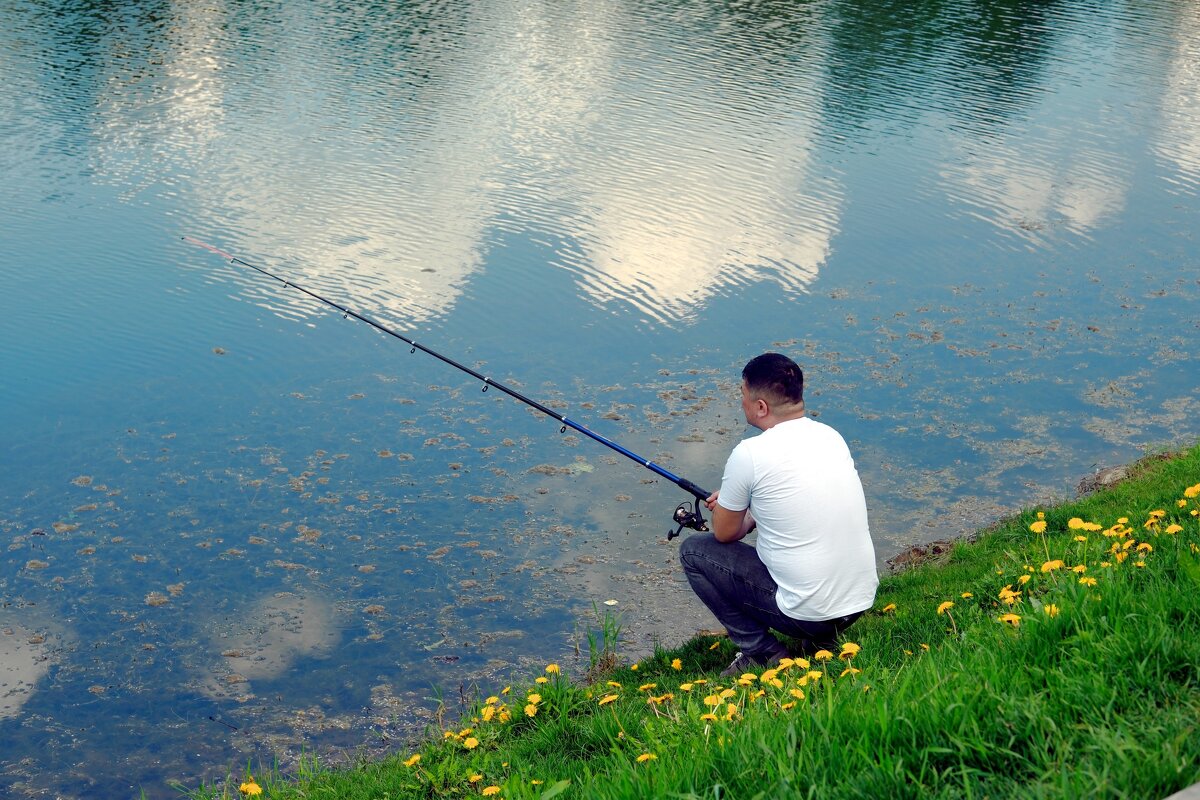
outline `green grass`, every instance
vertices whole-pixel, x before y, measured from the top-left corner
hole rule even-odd
[[[600,633],[589,635],[592,665],[609,665],[574,678],[554,672],[479,701],[458,725],[395,757],[334,770],[309,760],[293,775],[254,775],[268,798],[473,798],[487,791],[504,798],[575,797],[818,798],[1165,796],[1200,780],[1200,516],[1200,471],[1200,446],[1182,454],[1145,459],[1119,487],[1044,510],[1045,532],[1031,530],[1039,510],[1030,509],[954,547],[938,560],[883,579],[875,607],[846,633],[862,650],[731,681],[715,677],[734,655],[726,640],[703,636],[632,666],[610,658],[620,620],[604,617]],[[190,793],[197,798],[237,798],[242,775]],[[1073,530],[1072,518],[1098,525],[1102,530]],[[1004,588],[1020,592],[1012,606],[1000,598]],[[999,621],[1010,612],[1019,624]]]

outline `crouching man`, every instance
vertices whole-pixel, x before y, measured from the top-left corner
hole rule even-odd
[[[680,559],[692,589],[723,625],[740,652],[722,675],[733,675],[774,664],[790,652],[769,630],[801,640],[800,648],[809,654],[820,649],[833,649],[835,639],[873,604],[878,582],[862,484],[845,441],[835,429],[805,416],[802,370],[788,356],[768,352],[751,360],[742,371],[741,396],[746,422],[762,432],[739,443],[728,457],[720,489],[705,500],[712,516],[713,533],[694,534],[681,542]],[[740,541],[757,528],[756,547]]]

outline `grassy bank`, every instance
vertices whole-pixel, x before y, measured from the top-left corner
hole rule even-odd
[[[419,749],[351,769],[326,770],[313,763],[286,780],[275,775],[234,776],[229,785],[197,791],[199,797],[237,797],[242,790],[272,798],[645,797],[1056,797],[1105,796],[1164,797],[1200,778],[1200,446],[1170,458],[1147,459],[1113,489],[1050,508],[1029,510],[953,548],[942,557],[883,580],[875,608],[852,628],[837,651],[729,680],[715,675],[734,655],[726,640],[704,636],[636,664],[614,664],[602,674],[568,676],[554,665],[527,683],[489,690],[453,729],[437,732]]]

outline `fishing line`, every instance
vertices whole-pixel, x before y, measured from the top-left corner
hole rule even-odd
[[[631,451],[610,439],[491,378],[396,331],[366,316],[297,284],[290,280],[192,237],[184,236],[181,240],[203,248],[235,264],[250,268],[283,284],[285,288],[296,289],[317,301],[340,311],[344,319],[353,318],[409,345],[411,354],[419,350],[482,382],[484,392],[493,387],[559,422],[561,434],[570,428],[604,445],[677,485],[697,498],[691,503],[685,502],[678,505],[671,516],[677,527],[667,534],[668,540],[677,537],[684,527],[699,531],[709,530],[699,505],[711,494],[694,483]]]

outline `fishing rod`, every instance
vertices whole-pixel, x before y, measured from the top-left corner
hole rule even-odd
[[[570,428],[606,446],[675,484],[695,497],[693,503],[683,502],[678,505],[672,515],[676,528],[667,532],[668,541],[678,536],[684,528],[707,532],[708,528],[700,504],[711,494],[694,483],[631,451],[606,437],[491,378],[400,333],[370,318],[322,296],[292,281],[192,237],[184,236],[182,240],[205,249],[235,264],[245,266],[282,283],[285,288],[293,288],[342,313],[344,319],[352,317],[409,345],[411,354],[419,350],[465,373],[482,382],[484,392],[493,387],[561,423],[560,434]]]

